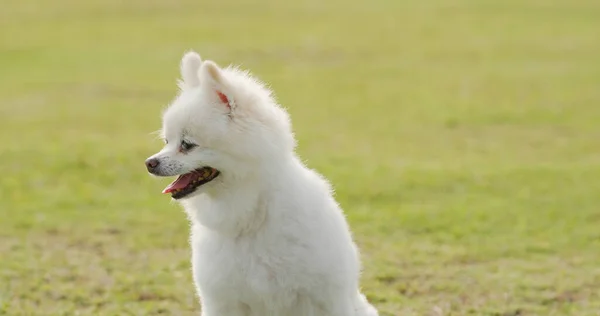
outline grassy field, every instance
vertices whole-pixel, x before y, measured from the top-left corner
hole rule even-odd
[[[175,95],[179,58],[189,48],[221,64],[240,63],[268,82],[292,115],[301,157],[331,180],[361,248],[364,262],[363,288],[382,315],[600,316],[600,2],[595,0],[551,1],[519,0],[393,1],[389,0],[217,1],[100,0],[0,1],[0,315],[194,315],[199,309],[190,276],[187,221],[182,210],[159,192],[170,179],[154,179],[147,175],[142,161],[162,145],[151,133],[160,127],[160,112]]]

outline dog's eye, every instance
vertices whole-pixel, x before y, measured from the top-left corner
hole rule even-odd
[[[198,145],[191,143],[184,140],[181,143],[181,147],[182,151],[186,151],[190,150]]]

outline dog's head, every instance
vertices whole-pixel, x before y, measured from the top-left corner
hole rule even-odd
[[[180,93],[163,114],[162,135],[166,144],[163,149],[146,160],[146,167],[151,174],[159,176],[179,176],[162,193],[170,193],[175,200],[194,196],[209,187],[227,187],[231,182],[260,173],[264,168],[284,160],[284,156],[293,153],[295,143],[286,111],[275,103],[269,90],[247,73],[231,67],[223,69],[211,61],[202,61],[198,53],[190,52],[185,54],[181,62],[181,70]]]

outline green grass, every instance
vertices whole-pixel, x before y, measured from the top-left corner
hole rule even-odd
[[[246,0],[204,1],[121,1],[113,0],[1,1],[0,15],[0,315],[193,315],[199,310],[189,269],[188,224],[182,210],[159,192],[168,180],[148,177],[142,161],[162,146],[150,133],[160,127],[160,112],[175,95],[179,60],[185,50],[194,49],[221,64],[238,63],[271,84],[281,102],[290,110],[299,143],[299,155],[333,182],[364,256],[363,288],[382,315],[592,316],[600,314],[600,2],[592,0],[425,1],[357,0],[254,1]]]

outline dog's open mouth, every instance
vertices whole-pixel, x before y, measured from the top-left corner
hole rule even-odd
[[[204,167],[195,170],[191,172],[185,174],[179,175],[177,179],[170,184],[164,189],[162,193],[171,193],[172,198],[179,199],[184,197],[192,193],[199,187],[213,180],[219,175],[219,171],[213,168],[209,167]]]

